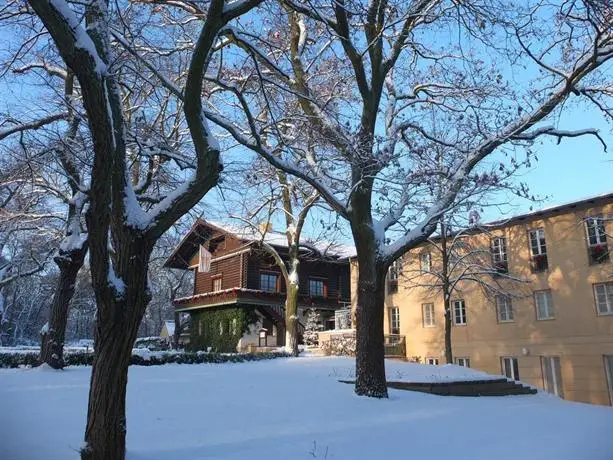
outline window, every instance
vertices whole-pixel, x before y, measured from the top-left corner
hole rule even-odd
[[[260,273],[260,290],[267,292],[278,292],[278,275],[273,273]]]
[[[594,289],[598,315],[604,315],[613,314],[613,282],[609,282],[607,283],[602,283],[594,284]]]
[[[514,322],[514,317],[511,298],[505,295],[497,295],[495,298],[496,304],[497,316],[498,322]]]
[[[309,295],[312,297],[326,297],[326,289],[325,285],[324,280],[320,279],[309,279]]]
[[[464,300],[457,300],[452,302],[453,310],[453,325],[466,325],[467,323],[465,303]]]
[[[544,290],[542,291],[535,291],[534,295],[536,311],[536,320],[542,320],[553,319],[554,315],[552,299],[551,290]]]
[[[431,255],[429,252],[425,252],[420,254],[420,265],[421,271],[424,271],[429,272],[431,269]]]
[[[422,305],[423,327],[435,327],[434,304],[432,303],[426,303]]]
[[[541,363],[543,378],[543,385],[545,390],[560,397],[563,397],[563,392],[561,370],[559,357],[541,357]]]
[[[272,321],[271,320],[267,318],[263,318],[262,321],[262,329],[266,329],[267,333],[267,335],[273,335],[274,326]]]
[[[588,252],[590,264],[596,264],[609,261],[609,254],[608,250],[604,219],[599,216],[597,217],[590,217],[586,219],[586,223],[588,246]]]
[[[400,327],[399,308],[397,307],[391,307],[389,310],[390,329],[390,333],[396,335],[400,334]]]
[[[515,380],[520,380],[518,365],[518,359],[513,357],[502,357],[501,360],[502,372],[506,377]]]
[[[604,358],[605,373],[606,375],[609,393],[610,404],[613,405],[613,355],[605,355]]]
[[[402,262],[400,258],[392,263],[388,270],[388,274],[387,278],[388,282],[388,293],[394,293],[398,291],[398,279],[402,271]]]
[[[222,276],[218,276],[212,279],[212,288],[213,292],[221,291],[222,289]]]
[[[230,327],[232,336],[233,335],[237,335],[238,333],[238,325],[237,318],[233,318]]]
[[[540,228],[535,230],[531,230],[529,233],[530,246],[531,252],[531,263],[533,272],[543,271],[548,269],[548,262],[545,235],[544,229]]]
[[[454,359],[457,365],[464,367],[470,367],[470,359],[466,357],[459,357]]]
[[[211,240],[209,243],[209,251],[210,253],[214,253],[219,250],[224,249],[225,249],[225,237],[222,236]]]
[[[220,321],[219,324],[219,334],[220,336],[224,334],[224,328],[223,321]]]
[[[498,272],[503,273],[507,273],[508,271],[506,241],[505,237],[496,237],[491,240],[491,248],[492,260],[494,267]]]
[[[388,270],[388,279],[391,281],[397,281],[399,277],[402,272],[402,261],[400,258],[393,261],[391,265]]]
[[[430,365],[439,365],[439,358],[428,357],[427,359],[426,357],[426,363]]]

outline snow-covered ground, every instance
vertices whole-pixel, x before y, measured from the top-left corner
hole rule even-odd
[[[613,408],[565,402],[544,392],[531,396],[487,397],[447,397],[390,389],[390,400],[376,400],[354,396],[352,385],[338,383],[338,379],[353,378],[354,360],[347,358],[302,357],[240,364],[168,365],[130,368],[128,395],[128,460],[280,459],[373,459],[392,458],[434,460],[537,460],[609,460],[613,458]],[[77,460],[85,423],[90,367],[73,367],[59,372],[46,369],[22,369],[0,370],[0,460]],[[433,366],[387,362],[387,373],[390,380],[434,381],[484,378],[482,373],[454,366]]]

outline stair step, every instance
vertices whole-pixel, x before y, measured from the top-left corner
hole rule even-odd
[[[415,382],[393,381],[387,382],[388,388],[428,393],[443,396],[499,396],[536,394],[537,390],[515,381],[504,379],[499,379],[475,381],[445,382]],[[344,383],[354,383],[354,381],[340,380]]]

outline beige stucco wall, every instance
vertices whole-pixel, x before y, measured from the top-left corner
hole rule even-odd
[[[600,214],[613,215],[613,205],[609,204],[596,208],[570,209],[564,214],[525,220],[492,233],[506,235],[509,272],[530,281],[526,284],[510,284],[516,295],[525,296],[513,300],[514,322],[498,324],[494,299],[486,296],[474,283],[462,285],[452,299],[465,299],[468,325],[452,327],[453,356],[470,358],[471,366],[494,374],[501,373],[501,357],[518,357],[520,379],[542,388],[543,383],[540,356],[559,356],[561,361],[564,396],[568,399],[601,404],[610,404],[603,355],[613,355],[613,315],[597,315],[592,283],[613,281],[613,261],[597,265],[589,265],[585,229],[582,219],[586,216]],[[389,333],[388,307],[400,307],[400,333],[407,336],[407,356],[438,357],[444,364],[443,311],[442,296],[421,288],[409,289],[406,281],[401,276],[398,292],[386,295],[385,333]],[[549,268],[546,272],[533,274],[531,270],[528,231],[537,228],[545,228]],[[533,296],[533,291],[551,288],[555,319],[537,321]],[[436,327],[423,327],[421,304],[427,302],[434,302]],[[403,258],[404,271],[415,270],[419,255],[423,248],[411,252]],[[473,236],[474,242],[489,248],[489,235]],[[613,222],[607,224],[607,235],[613,235]],[[608,241],[609,249],[613,249],[613,238]],[[433,265],[438,262],[433,254]]]

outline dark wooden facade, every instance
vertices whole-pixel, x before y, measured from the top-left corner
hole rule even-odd
[[[181,299],[183,308],[187,304],[192,308],[200,306],[197,297],[220,290],[241,289],[261,291],[260,276],[263,272],[276,275],[278,280],[276,291],[279,304],[283,304],[286,287],[280,271],[273,258],[264,251],[252,240],[241,238],[223,229],[199,220],[167,261],[166,266],[173,268],[194,269],[194,289],[192,299]],[[301,260],[299,272],[301,305],[306,306],[317,306],[329,309],[339,307],[350,300],[350,275],[349,260],[337,257],[319,258],[309,254]],[[201,244],[211,252],[212,260],[209,272],[203,273],[198,271],[199,248]],[[311,279],[321,280],[324,285],[323,295],[313,296],[309,288]],[[288,253],[285,247],[276,247],[282,258]],[[214,306],[213,296],[207,296],[206,306]],[[214,289],[215,279],[221,279],[221,289]]]

